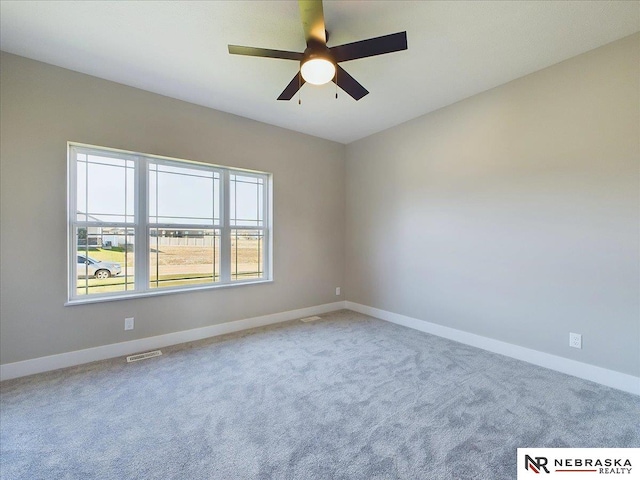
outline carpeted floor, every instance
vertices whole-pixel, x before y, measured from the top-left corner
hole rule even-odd
[[[334,479],[515,479],[517,447],[640,447],[640,397],[351,312],[341,310],[313,323],[291,322],[165,349],[163,356],[127,365],[122,358],[4,382],[0,385],[1,479]]]

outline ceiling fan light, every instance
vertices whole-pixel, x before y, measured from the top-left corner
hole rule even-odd
[[[305,81],[311,84],[318,85],[322,85],[328,83],[334,78],[336,70],[335,64],[329,60],[322,58],[311,58],[302,64],[301,69],[301,74]]]

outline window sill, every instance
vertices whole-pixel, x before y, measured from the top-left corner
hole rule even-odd
[[[243,286],[269,283],[273,283],[273,279],[263,279],[259,280],[255,280],[239,281],[225,284],[178,288],[170,289],[122,294],[116,294],[108,296],[91,298],[80,298],[67,301],[63,306],[72,306],[106,302],[127,300],[141,298],[153,297],[166,295],[195,292]]]

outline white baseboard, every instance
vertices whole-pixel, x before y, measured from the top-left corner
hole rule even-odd
[[[135,353],[203,339],[258,327],[325,313],[345,308],[407,327],[544,367],[638,395],[640,395],[640,378],[546,353],[496,340],[395,313],[347,301],[341,301],[332,303],[245,319],[189,330],[81,350],[0,365],[0,381],[111,358],[130,355]]]
[[[6,380],[106,359],[123,356],[173,345],[207,338],[258,327],[325,313],[345,308],[345,301],[332,303],[240,320],[162,335],[102,346],[0,365],[0,380]]]
[[[500,341],[410,317],[352,302],[346,300],[345,308],[407,327],[486,350],[530,363],[631,393],[640,395],[640,378],[626,374],[527,348]]]

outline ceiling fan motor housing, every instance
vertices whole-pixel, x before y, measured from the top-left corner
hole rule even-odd
[[[300,62],[300,66],[301,66],[308,61],[314,59],[323,59],[327,60],[336,65],[336,62],[333,55],[330,50],[326,45],[319,42],[310,42],[309,46],[304,50],[303,57]]]

